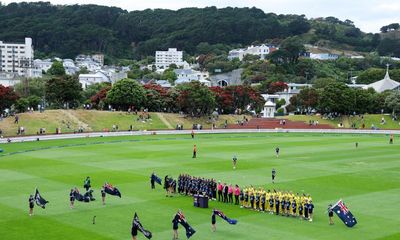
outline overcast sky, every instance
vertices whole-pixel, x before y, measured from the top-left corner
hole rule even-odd
[[[400,22],[400,0],[86,0],[82,1],[74,0],[41,0],[44,1],[49,1],[55,4],[94,4],[112,6],[116,6],[128,10],[140,10],[148,8],[158,8],[177,9],[187,7],[200,7],[211,6],[224,7],[228,6],[235,7],[256,7],[262,9],[266,12],[272,12],[280,14],[304,14],[309,18],[334,16],[342,20],[349,19],[355,22],[356,26],[362,30],[368,32],[379,32],[380,27],[395,22]],[[23,2],[12,0],[0,0],[0,2],[7,4],[11,2]]]

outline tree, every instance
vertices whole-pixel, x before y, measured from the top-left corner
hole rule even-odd
[[[315,79],[313,83],[313,87],[316,89],[321,89],[330,84],[337,82],[335,79],[331,78],[319,78]]]
[[[167,90],[166,89],[161,87],[161,85],[150,83],[144,85],[144,86],[146,93],[146,100],[145,107],[149,109],[149,111],[158,111],[158,112],[162,111],[167,108],[167,103],[170,97]]]
[[[2,111],[6,109],[11,107],[12,105],[16,103],[16,102],[19,98],[18,94],[14,91],[12,87],[4,87],[4,86],[0,84],[0,111]]]
[[[354,98],[353,94],[352,89],[348,87],[342,83],[330,83],[322,89],[320,89],[318,101],[318,109],[323,113],[341,113],[348,114],[354,112]]]
[[[26,112],[28,107],[29,107],[29,101],[25,98],[21,98],[16,101],[15,106],[16,110],[20,113]]]
[[[216,105],[215,94],[206,86],[197,81],[192,81],[192,82],[180,84],[176,88],[179,93],[178,101],[178,105],[181,110],[182,111],[193,116],[201,116],[209,114],[213,111]]]
[[[15,91],[21,96],[27,97],[26,92],[30,96],[34,95],[40,98],[43,98],[45,94],[45,90],[46,80],[42,78],[35,78],[31,79],[28,79],[28,82],[27,91],[24,90],[26,90],[26,86],[24,82],[17,83],[14,87]]]
[[[64,106],[68,108],[73,107],[77,107],[81,98],[82,88],[81,84],[77,78],[72,76],[64,75],[65,76],[53,77],[46,82],[46,98],[50,103],[56,107],[64,107]]]
[[[400,92],[398,91],[393,91],[386,97],[385,101],[385,105],[390,109],[391,109],[393,114],[397,114],[400,113]]]
[[[174,68],[173,68],[169,67],[171,68],[166,69],[163,73],[161,77],[163,80],[167,80],[172,84],[174,83],[177,78],[177,76],[175,72],[174,73]]]
[[[52,64],[52,65],[48,71],[46,72],[49,74],[55,76],[62,76],[66,74],[65,69],[62,62],[58,61],[54,61]]]
[[[111,84],[107,82],[104,82],[100,83],[95,83],[87,86],[86,88],[83,92],[83,96],[85,100],[90,100],[91,98],[92,97],[98,93],[102,90],[106,88],[111,86]]]
[[[288,85],[284,82],[280,81],[276,82],[271,83],[268,89],[268,93],[270,94],[274,94],[275,93],[285,91],[283,90],[288,89]]]
[[[380,80],[384,78],[385,74],[385,70],[384,69],[374,68],[369,68],[368,70],[364,71],[360,74],[359,75],[357,79],[357,83],[362,84],[369,84]]]
[[[318,91],[314,88],[305,88],[303,89],[302,89],[296,97],[297,97],[296,108],[300,110],[300,112],[312,113],[310,112],[318,107]]]
[[[107,99],[106,101],[108,91],[112,88],[111,87],[110,85],[108,86],[106,86],[100,90],[94,95],[90,97],[90,101],[94,107],[100,110],[104,109],[106,104],[107,104]]]
[[[137,81],[130,79],[124,79],[119,81],[114,84],[109,92],[108,92],[106,100],[114,107],[121,110],[126,110],[131,107],[136,108],[134,109],[139,109],[143,107],[146,100],[146,96],[145,91],[142,85],[140,85]]]

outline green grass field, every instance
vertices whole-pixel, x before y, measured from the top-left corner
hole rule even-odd
[[[5,152],[0,157],[0,239],[41,239],[130,239],[130,230],[133,213],[138,212],[142,224],[153,233],[153,239],[172,239],[172,217],[178,208],[182,209],[189,222],[198,232],[190,239],[199,240],[222,239],[400,239],[400,148],[398,144],[389,145],[387,135],[292,134],[260,134],[231,134],[197,135],[195,140],[185,135],[98,138],[17,143],[1,145]],[[315,214],[313,222],[256,212],[212,201],[209,209],[194,209],[191,197],[180,196],[166,198],[163,190],[159,185],[155,191],[150,190],[149,177],[153,169],[161,178],[168,174],[176,178],[179,173],[208,177],[243,186],[251,184],[271,189],[275,188],[310,193],[315,205]],[[346,227],[336,216],[334,226],[329,226],[326,211],[328,204],[337,202],[341,197],[358,220],[358,225],[351,229]],[[77,202],[74,210],[69,209],[69,190],[76,185],[82,190],[83,181],[86,176],[91,176],[97,201],[89,203]],[[35,216],[28,217],[28,198],[36,186],[50,203],[44,210],[35,206]],[[211,232],[210,221],[212,206],[221,209],[230,217],[240,221],[235,227],[217,218],[217,232]],[[107,195],[107,203],[104,207],[99,200],[99,188],[106,181],[118,186],[123,195],[122,199]],[[271,185],[270,176],[272,167],[277,168],[277,183]],[[233,171],[231,160],[233,154],[238,154],[238,168]],[[198,145],[198,159],[191,159],[193,143]],[[281,149],[281,158],[274,157],[274,148],[279,145]],[[185,239],[184,229],[179,227],[180,239]],[[97,215],[97,223],[93,226],[91,218]],[[359,142],[359,148],[355,149],[354,142]],[[145,239],[140,234],[137,239]]]

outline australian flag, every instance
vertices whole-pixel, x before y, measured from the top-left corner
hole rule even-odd
[[[215,215],[217,215],[226,221],[230,224],[235,225],[233,224],[237,224],[237,220],[228,218],[222,211],[215,209],[213,211],[214,216]]]
[[[118,189],[118,188],[111,186],[113,185],[107,184],[104,187],[104,191],[109,194],[112,195],[117,196],[121,198],[121,194],[119,190]]]
[[[46,204],[49,202],[47,201],[42,197],[41,196],[37,188],[36,187],[35,194],[34,198],[36,203],[36,204],[44,209]]]
[[[157,175],[153,174],[151,176],[151,180],[153,180],[153,181],[158,183],[160,186],[162,183],[161,177],[160,179]]]
[[[183,215],[184,214],[177,214],[179,215],[179,219],[178,222],[185,228],[186,232],[186,236],[188,239],[193,235],[194,235],[196,231],[190,226]]]
[[[352,227],[357,224],[357,222],[355,218],[343,202],[344,201],[340,200],[331,208],[344,223],[347,227]]]
[[[143,233],[143,234],[147,239],[151,239],[152,237],[152,233],[149,231],[143,228],[143,227],[138,217],[136,211],[133,219],[131,231],[131,235],[134,237],[137,236],[137,232],[138,230]]]

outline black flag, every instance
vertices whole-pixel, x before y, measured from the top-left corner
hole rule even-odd
[[[36,203],[36,204],[44,209],[46,204],[49,202],[47,201],[43,198],[41,196],[37,188],[36,189],[34,198]]]
[[[233,224],[237,224],[237,220],[228,218],[222,211],[216,209],[214,210],[213,211],[213,215],[217,215],[226,221],[230,224],[235,225]]]
[[[153,174],[152,173],[151,178],[154,182],[156,182],[160,185],[162,185],[162,182],[161,177],[160,179],[157,175]]]
[[[119,188],[114,187],[110,184],[105,184],[104,189],[105,192],[111,195],[117,196],[121,198],[121,194],[119,190],[117,189]]]
[[[143,227],[138,217],[136,211],[135,213],[132,224],[131,232],[132,236],[137,236],[137,232],[138,230],[143,233],[143,234],[147,239],[151,239],[152,237],[152,233],[149,231],[143,228]]]

